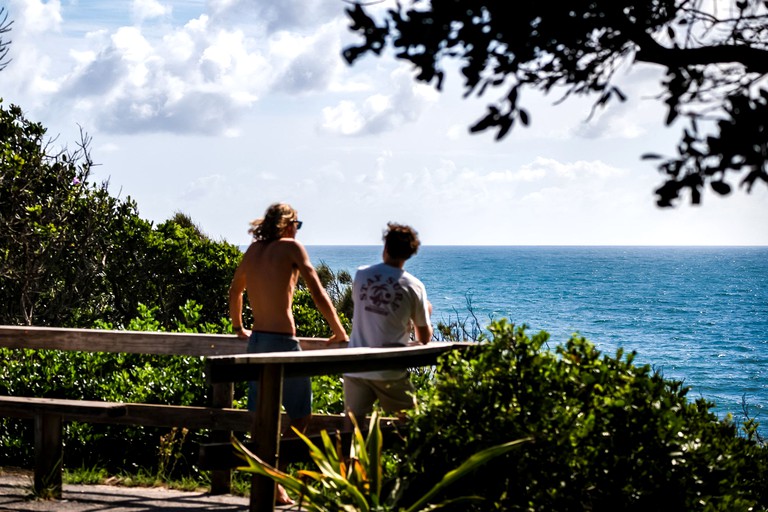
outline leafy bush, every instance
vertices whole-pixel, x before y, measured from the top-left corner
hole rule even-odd
[[[52,149],[51,144],[45,140],[46,130],[42,125],[28,120],[18,106],[3,107],[0,99],[0,324],[16,325],[88,326],[108,308],[108,285],[104,278],[107,262],[114,247],[112,236],[117,224],[129,224],[131,219],[136,217],[136,204],[129,199],[122,201],[110,196],[106,184],[94,185],[88,183],[92,165],[88,150],[90,140],[84,134],[74,151]]]
[[[36,350],[0,349],[0,356],[4,363],[0,368],[0,395],[9,395],[181,405],[205,406],[209,404],[208,388],[204,376],[204,359],[199,357],[76,352]],[[65,426],[65,463],[67,467],[103,467],[114,473],[140,469],[152,473],[171,468],[176,476],[199,476],[199,472],[192,463],[196,459],[197,443],[207,441],[208,431],[190,431],[185,438],[176,442],[173,466],[161,456],[168,451],[167,440],[173,429],[69,422]],[[162,322],[158,319],[159,306],[138,305],[136,316],[127,322],[127,329],[133,331],[159,331],[225,333],[231,332],[231,325],[228,319],[221,318],[218,323],[206,321],[202,305],[190,300],[178,309],[176,314]],[[31,423],[15,418],[2,418],[0,422],[0,465],[31,466],[33,461],[33,432]],[[339,376],[319,376],[313,379],[314,412],[339,413],[343,411],[343,393]],[[311,336],[329,336],[327,324],[314,306],[307,290],[297,290],[297,299],[294,310],[298,326]],[[236,383],[235,406],[245,407],[246,383]],[[110,322],[96,321],[96,328],[116,328]]]
[[[177,310],[191,299],[202,306],[203,322],[215,323],[228,314],[226,299],[231,278],[242,255],[235,245],[208,239],[187,215],[179,213],[156,227],[139,217],[137,205],[129,198],[122,200],[109,195],[107,183],[96,185],[89,183],[93,164],[89,152],[90,139],[83,133],[75,151],[54,150],[42,125],[28,120],[18,106],[3,107],[0,99],[0,325],[47,325],[59,327],[90,327],[98,320],[123,328],[135,314],[140,304],[158,308],[154,315],[165,329],[172,329]]]
[[[198,229],[187,215],[177,213],[173,218],[160,224],[155,228],[136,235],[133,231],[126,230],[116,235],[116,246],[127,248],[111,259],[107,273],[114,296],[117,325],[123,325],[134,314],[140,304],[157,308],[154,315],[164,330],[175,330],[179,308],[183,308],[188,300],[200,306],[196,313],[199,321],[205,324],[220,324],[223,318],[228,318],[228,289],[236,267],[243,256],[237,246],[221,241],[211,240]],[[199,324],[186,322],[188,326],[197,329]]]
[[[480,466],[518,447],[530,439],[517,440],[488,448],[471,456],[458,467],[445,474],[434,487],[430,489],[407,509],[398,505],[401,498],[399,482],[385,485],[385,467],[383,453],[383,438],[378,415],[373,412],[365,438],[354,417],[351,418],[354,428],[348,456],[342,454],[342,440],[338,432],[335,443],[326,431],[321,431],[320,447],[294,428],[295,433],[305,442],[317,470],[299,470],[298,477],[285,473],[263,461],[235,438],[233,443],[239,455],[248,465],[236,468],[241,471],[269,477],[297,496],[299,507],[312,512],[322,512],[339,510],[382,512],[391,511],[414,512],[427,512],[442,508],[447,505],[449,501],[438,501],[443,491]],[[481,496],[467,496],[451,500],[451,503],[475,501],[483,501]]]
[[[544,347],[548,337],[544,332],[528,337],[524,330],[501,320],[489,326],[494,338],[462,353],[457,351],[440,361],[432,394],[422,401],[420,412],[412,416],[400,476],[411,483],[408,494],[416,497],[435,484],[434,467],[453,467],[478,450],[512,439],[533,437],[535,442],[513,456],[495,460],[476,472],[465,485],[489,500],[474,509],[465,504],[459,510],[765,510],[768,506],[768,449],[748,435],[742,438],[732,421],[719,421],[706,400],[688,401],[683,383],[666,380],[646,366],[634,366],[632,353],[625,357],[621,350],[613,357],[602,356],[589,341],[575,336],[551,352]]]
[[[106,353],[71,352],[50,350],[0,349],[4,363],[0,370],[0,395],[9,395],[198,406],[208,405],[209,397],[204,375],[204,359],[199,357]],[[131,468],[153,469],[164,462],[158,454],[171,429],[69,422],[65,426],[65,463],[67,467],[103,467],[114,473]],[[0,419],[0,465],[31,466],[34,446],[32,424],[15,418]],[[191,301],[181,307],[175,320],[177,332],[229,332],[229,325],[226,321],[218,325],[203,322],[200,317],[201,306]],[[206,431],[193,431],[181,442],[174,466],[164,465],[180,474],[198,474],[191,462],[196,459],[196,443],[208,438]],[[128,323],[131,330],[163,330],[154,316],[158,309],[139,306],[139,315]],[[112,328],[108,323],[98,322],[98,326]]]

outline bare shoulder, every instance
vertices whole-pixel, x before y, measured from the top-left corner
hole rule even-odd
[[[293,238],[280,238],[277,242],[276,246],[282,251],[293,254],[306,254],[306,250],[301,242]]]
[[[243,255],[243,259],[251,259],[256,258],[263,252],[264,248],[264,244],[260,242],[252,242],[248,247]]]
[[[281,254],[288,259],[295,265],[299,266],[300,268],[312,266],[307,252],[303,244],[297,240],[292,238],[279,239],[279,250]]]

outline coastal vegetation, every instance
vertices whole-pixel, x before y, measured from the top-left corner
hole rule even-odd
[[[419,413],[412,415],[397,475],[416,496],[436,483],[433,467],[452,467],[475,452],[503,442],[530,437],[533,442],[478,469],[462,485],[487,499],[482,504],[464,504],[462,510],[763,510],[768,506],[768,450],[748,419],[740,432],[738,424],[730,419],[720,422],[711,410],[713,404],[701,398],[690,401],[684,383],[665,379],[648,365],[635,365],[634,354],[603,355],[585,338],[575,337],[550,348],[546,331],[529,335],[524,328],[502,320],[491,323],[488,339],[465,352],[445,356],[437,367],[431,393],[422,401]],[[448,496],[460,496],[462,491],[448,490]]]
[[[436,498],[457,510],[733,510],[768,510],[768,451],[752,420],[717,419],[706,400],[688,400],[686,387],[634,362],[632,354],[603,355],[587,340],[576,337],[551,347],[546,332],[532,334],[502,320],[492,323],[469,351],[445,357],[436,368],[416,373],[420,407],[409,414],[403,442],[382,452],[382,482],[398,482],[402,491],[396,506],[410,507],[439,484],[431,467],[458,468],[477,453],[528,438],[533,440],[465,474],[462,486],[485,498],[481,503],[450,504],[465,493],[446,487]],[[85,135],[73,151],[51,149],[42,126],[26,119],[20,108],[0,106],[0,322],[4,324],[219,333],[230,333],[226,301],[228,285],[241,251],[225,241],[211,240],[183,213],[157,225],[140,218],[136,202],[111,196],[105,184],[90,184],[91,162]],[[209,401],[200,358],[44,351],[1,351],[0,394],[190,405],[205,405]],[[66,424],[64,466],[97,474],[152,475],[155,481],[191,479],[205,483],[205,477],[195,465],[196,444],[206,438],[206,432],[73,423]],[[0,419],[0,465],[32,466],[32,426],[18,419]],[[328,327],[313,306],[307,290],[298,288],[294,306],[300,336],[328,336]],[[340,377],[328,376],[313,380],[315,412],[340,412],[342,405]],[[342,311],[348,297],[349,275],[324,268],[324,284]],[[438,329],[444,339],[472,332],[465,323]],[[235,391],[241,408],[245,392],[242,386]]]
[[[236,439],[232,441],[245,463],[238,470],[271,478],[301,498],[301,507],[311,512],[322,512],[336,510],[379,511],[399,510],[403,512],[426,512],[465,502],[482,501],[483,497],[475,495],[458,497],[435,502],[440,494],[483,465],[531,440],[523,439],[492,446],[472,455],[458,467],[442,475],[434,486],[426,490],[422,496],[414,500],[406,507],[399,504],[403,497],[399,483],[384,482],[383,461],[383,438],[378,413],[373,411],[365,435],[352,414],[351,421],[355,426],[347,455],[340,450],[341,442],[338,434],[335,443],[326,431],[321,432],[321,442],[320,446],[296,430],[296,433],[306,444],[317,470],[301,470],[294,476],[267,464]]]

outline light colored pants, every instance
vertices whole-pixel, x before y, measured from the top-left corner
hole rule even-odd
[[[415,390],[408,376],[393,380],[373,380],[344,375],[344,390],[345,410],[353,414],[358,421],[372,412],[374,404],[377,398],[383,410],[388,413],[396,413],[408,409],[416,408]]]

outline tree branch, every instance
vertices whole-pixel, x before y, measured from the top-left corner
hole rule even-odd
[[[748,73],[768,74],[768,50],[744,46],[723,45],[695,48],[666,48],[655,42],[650,46],[644,40],[635,56],[638,61],[660,64],[670,68],[678,68],[693,65],[701,65],[731,63],[738,63],[743,65]]]

